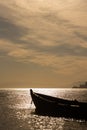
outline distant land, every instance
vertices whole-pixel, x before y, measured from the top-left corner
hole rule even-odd
[[[74,86],[71,88],[87,88],[87,81],[83,84],[78,85],[80,86]]]

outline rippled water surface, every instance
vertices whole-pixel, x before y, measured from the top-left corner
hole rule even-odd
[[[34,114],[34,108],[35,108],[33,104],[31,104],[31,99],[29,89],[13,89],[15,90],[8,89],[10,90],[0,90],[0,130],[86,130],[87,128],[87,122],[83,120],[79,120],[63,118],[57,118],[45,116],[39,116]],[[87,90],[71,89],[34,89],[34,91],[50,95],[57,96],[55,97],[60,97],[68,99],[76,99],[82,101],[87,101]]]

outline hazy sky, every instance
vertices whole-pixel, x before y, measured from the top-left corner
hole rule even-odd
[[[79,81],[83,81],[87,80],[87,0],[2,0],[0,3],[0,87],[72,87],[73,84]]]

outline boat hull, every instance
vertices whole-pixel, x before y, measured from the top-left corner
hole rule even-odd
[[[47,96],[47,94],[45,99],[45,95],[36,93],[33,92],[33,91],[29,92],[31,93],[31,96],[35,106],[35,113],[39,115],[44,115],[58,117],[64,117],[71,118],[82,119],[86,119],[87,121],[87,113],[86,115],[87,111],[87,106],[86,102],[84,106],[84,103],[80,105],[78,105],[79,103],[78,104],[76,103],[69,104],[67,103],[68,101],[66,103],[62,102],[62,100],[61,98],[61,102],[59,102],[55,99],[58,99],[50,96]],[[49,100],[51,98],[54,100]]]

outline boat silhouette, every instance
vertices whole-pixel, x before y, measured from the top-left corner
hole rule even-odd
[[[35,106],[35,113],[39,115],[49,116],[58,117],[64,117],[69,118],[82,119],[87,120],[87,102],[80,102],[76,100],[68,100],[60,98],[58,98],[42,94],[34,92],[32,91],[34,90],[30,89],[30,94],[33,102]]]

